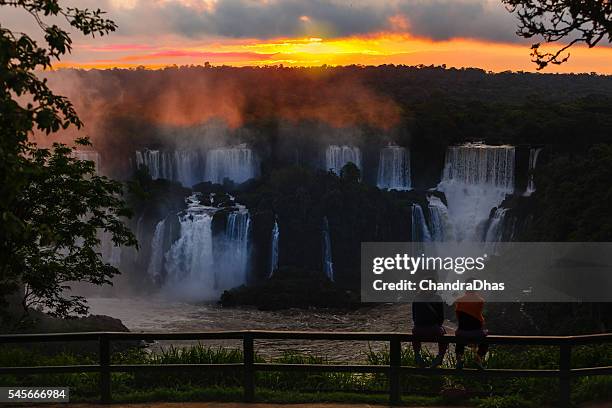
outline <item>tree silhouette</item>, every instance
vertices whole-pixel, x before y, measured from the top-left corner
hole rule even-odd
[[[561,64],[567,61],[571,55],[565,52],[575,44],[584,43],[590,48],[594,47],[603,40],[612,41],[612,2],[608,0],[593,1],[575,0],[502,0],[509,10],[516,13],[519,19],[519,26],[517,34],[525,38],[541,37],[547,43],[554,43],[564,40],[568,43],[554,52],[545,52],[540,50],[541,43],[533,43],[532,48],[532,61],[538,65],[538,71],[551,64]]]
[[[20,8],[30,14],[45,35],[42,47],[28,34],[9,30],[0,24],[0,294],[0,302],[6,307],[8,296],[21,292],[23,309],[36,305],[44,307],[53,314],[60,316],[86,313],[85,299],[65,293],[70,281],[85,281],[97,284],[107,283],[119,271],[101,260],[99,235],[101,230],[111,234],[115,245],[136,245],[135,238],[121,221],[121,217],[130,215],[120,196],[122,189],[121,184],[95,174],[94,163],[74,159],[72,148],[56,143],[52,149],[41,149],[27,140],[35,132],[48,134],[72,126],[81,127],[81,123],[70,101],[53,93],[45,81],[37,77],[36,70],[51,69],[52,63],[71,51],[71,38],[68,32],[57,25],[45,22],[51,19],[63,18],[71,27],[86,35],[105,35],[117,28],[113,22],[104,18],[101,10],[80,9],[61,6],[58,0],[0,0],[0,6]],[[80,146],[89,144],[86,138],[75,142]]]

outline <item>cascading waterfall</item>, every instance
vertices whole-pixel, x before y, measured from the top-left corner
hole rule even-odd
[[[408,150],[402,147],[390,145],[380,150],[377,186],[382,189],[408,190],[411,188],[410,159]]]
[[[489,223],[484,239],[485,242],[498,242],[502,241],[503,235],[503,224],[508,208],[498,207],[492,217],[489,221]]]
[[[502,202],[506,195],[512,193],[514,188],[514,172],[515,148],[511,146],[492,146],[476,143],[470,143],[465,145],[450,147],[447,152],[443,178],[437,189],[445,193],[448,204],[450,218],[455,234],[455,239],[459,241],[469,240],[474,241],[481,241],[483,234],[482,229],[488,219],[491,209],[497,206]]]
[[[228,215],[225,234],[219,237],[213,237],[212,224],[213,217],[218,208],[202,205],[199,200],[200,194],[196,193],[186,199],[187,209],[178,215],[180,227],[179,237],[165,254],[162,261],[166,275],[163,287],[164,292],[178,298],[198,300],[216,300],[222,292],[246,283],[248,267],[248,236],[250,223],[247,209],[239,205],[237,211]],[[213,248],[216,239],[221,239],[219,252],[215,255]]]
[[[413,242],[432,242],[432,237],[428,228],[426,220],[421,206],[417,204],[413,204],[411,208],[412,218],[411,222],[412,224],[412,231],[411,237]]]
[[[238,146],[226,148],[213,149],[207,152],[206,161],[205,180],[218,184],[222,184],[225,178],[227,178],[236,183],[242,183],[258,175],[258,164],[257,159],[253,151],[244,144]]]
[[[204,180],[204,171],[203,158],[199,150],[178,150],[174,152],[174,171],[172,180],[180,182],[184,187],[190,187]]]
[[[141,151],[136,151],[136,164],[137,168],[143,167],[147,168],[152,179],[164,179],[173,180],[174,178],[173,163],[173,156],[168,152],[163,152],[159,150],[153,150],[145,149]]]
[[[166,219],[165,218],[157,223],[151,243],[151,252],[149,264],[147,270],[147,272],[152,281],[158,284],[161,283],[164,257],[164,244]]]
[[[347,163],[351,162],[357,166],[360,170],[362,169],[361,152],[359,148],[354,146],[344,145],[340,146],[336,145],[329,145],[326,150],[326,169],[333,172],[338,175],[340,175],[342,169]]]
[[[453,240],[453,229],[449,217],[448,209],[439,197],[432,195],[428,197],[428,208],[430,215],[430,221],[429,228],[432,241],[436,242],[451,241]]]
[[[186,187],[190,187],[204,180],[204,172],[203,159],[199,150],[178,150],[171,152],[145,149],[141,151],[136,151],[136,163],[137,167],[146,167],[153,179],[165,179],[179,182]]]
[[[334,282],[334,273],[332,256],[332,252],[330,232],[328,219],[325,215],[323,218],[322,234],[323,264],[323,271],[325,275],[330,281]]]
[[[272,230],[271,239],[271,247],[270,266],[269,277],[270,279],[278,268],[279,262],[279,234],[280,236],[279,225],[276,219]]]
[[[250,217],[247,209],[243,206],[239,206],[237,211],[230,213],[227,218],[225,234],[226,247],[226,251],[223,255],[223,259],[217,260],[221,263],[225,263],[224,267],[229,269],[229,273],[225,274],[221,286],[231,287],[237,282],[241,284],[246,282],[248,277]]]
[[[530,148],[529,162],[529,166],[528,185],[526,190],[524,194],[526,196],[530,196],[536,189],[534,177],[534,173],[537,163],[538,157],[542,148]]]

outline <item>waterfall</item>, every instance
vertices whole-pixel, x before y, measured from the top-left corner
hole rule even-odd
[[[136,151],[136,164],[137,168],[145,167],[147,168],[152,179],[161,179],[174,180],[173,162],[173,157],[170,153],[157,150],[145,149],[141,151]]]
[[[147,270],[148,276],[156,283],[160,283],[162,279],[163,262],[164,254],[164,248],[165,228],[166,220],[165,218],[157,223],[151,243],[151,250],[149,264]]]
[[[424,214],[421,206],[417,204],[413,204],[411,208],[412,219],[411,221],[412,227],[411,236],[412,242],[431,242],[432,238],[428,228]]]
[[[227,178],[236,183],[242,183],[257,176],[258,175],[257,160],[253,151],[244,144],[234,147],[214,149],[207,152],[206,161],[205,180],[218,184],[222,184],[225,178]]]
[[[101,162],[99,153],[95,151],[91,150],[73,150],[71,155],[77,159],[83,161],[93,161],[95,165],[95,170],[96,174],[100,174],[100,162]]]
[[[323,271],[325,275],[330,281],[334,282],[334,273],[332,255],[331,239],[330,235],[329,224],[326,215],[323,219],[322,237],[323,257]]]
[[[136,164],[138,168],[143,167],[147,168],[152,179],[165,179],[179,182],[186,187],[190,187],[204,180],[204,169],[202,156],[199,150],[178,150],[171,152],[145,149],[141,151],[136,151]]]
[[[482,241],[482,227],[487,221],[491,210],[502,202],[506,195],[513,192],[514,184],[514,165],[515,149],[511,146],[490,146],[477,143],[470,143],[465,145],[450,147],[447,152],[442,181],[437,188],[446,194],[450,218],[457,240],[461,241],[465,240]]]
[[[224,259],[219,259],[219,262],[225,263],[224,267],[229,269],[229,273],[223,275],[222,284],[223,287],[233,287],[247,282],[248,275],[250,218],[248,211],[245,207],[239,205],[239,210],[229,214],[227,218],[225,233],[226,247],[226,252],[219,255]]]
[[[278,268],[279,262],[279,234],[280,236],[278,221],[277,223],[276,219],[272,230],[271,239],[271,249],[270,266],[269,277],[270,279]]]
[[[359,148],[354,146],[344,145],[340,146],[336,145],[331,145],[327,147],[326,154],[326,169],[335,173],[335,174],[340,175],[342,169],[347,163],[351,162],[357,166],[361,170],[362,166],[361,161],[361,152]]]
[[[498,242],[502,241],[503,235],[503,225],[505,217],[507,210],[507,208],[498,207],[493,216],[489,221],[489,223],[484,239],[485,242]]]
[[[202,157],[199,150],[178,150],[174,152],[174,168],[175,170],[173,174],[172,180],[180,182],[184,187],[190,187],[204,180],[204,169]]]
[[[535,186],[534,173],[537,163],[538,157],[542,148],[530,148],[529,163],[528,185],[524,195],[529,197],[535,190]]]
[[[195,193],[186,199],[187,209],[178,215],[180,230],[179,238],[174,242],[162,260],[166,273],[163,289],[166,293],[183,299],[202,300],[216,300],[223,291],[246,283],[248,262],[248,236],[250,223],[247,209],[238,205],[238,211],[228,215],[225,233],[220,236],[213,236],[212,219],[218,208],[202,205],[199,198],[201,194]],[[218,245],[220,249],[216,255],[213,247]]]
[[[411,188],[410,159],[407,149],[397,146],[388,146],[380,150],[377,186],[382,189],[408,190]]]
[[[485,250],[489,253],[496,253],[497,243],[503,241],[504,229],[504,223],[506,214],[508,209],[500,207],[496,209],[494,214],[490,220],[484,237],[485,245]]]
[[[448,209],[440,199],[439,197],[432,195],[428,197],[428,208],[430,216],[430,221],[429,228],[432,241],[436,242],[451,241],[453,240],[453,229],[449,217]]]

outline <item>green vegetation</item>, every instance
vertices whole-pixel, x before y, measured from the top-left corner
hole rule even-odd
[[[99,233],[103,231],[111,235],[113,243],[117,245],[136,246],[136,239],[123,223],[121,218],[131,215],[121,198],[122,184],[95,175],[94,162],[74,159],[72,148],[56,143],[48,150],[31,143],[33,134],[48,135],[70,127],[81,128],[82,123],[69,100],[52,92],[46,81],[37,76],[37,71],[50,69],[53,62],[71,51],[72,40],[69,33],[52,22],[63,19],[74,29],[84,35],[101,36],[116,30],[114,22],[103,18],[103,11],[61,6],[58,0],[21,0],[17,1],[0,1],[0,6],[18,8],[29,13],[39,32],[29,34],[0,27],[0,171],[0,293],[0,312],[3,322],[10,328],[22,323],[24,315],[32,308],[41,308],[58,317],[85,314],[87,310],[83,297],[68,295],[69,282],[80,281],[100,285],[107,283],[119,270],[101,260]],[[81,137],[75,141],[78,148],[89,146],[88,139]],[[32,39],[42,35],[45,40],[38,42]]]
[[[409,375],[402,378],[404,403],[425,405],[442,404],[469,404],[481,407],[534,407],[556,401],[559,382],[555,379],[497,379],[478,379],[466,377]],[[258,401],[279,402],[344,402],[385,403],[388,397],[388,382],[385,374],[272,372],[257,372],[256,377],[256,397]],[[242,375],[240,370],[173,372],[169,369],[161,372],[112,373],[112,393],[115,401],[188,401],[199,400],[236,401],[242,398]],[[141,348],[113,353],[112,364],[210,364],[242,363],[242,351],[197,345],[186,348],[167,348],[155,353]],[[558,369],[558,350],[553,347],[500,347],[493,347],[487,359],[488,368],[543,369]],[[55,375],[3,376],[2,383],[8,386],[33,384],[51,386],[70,386],[73,401],[92,401],[98,398],[98,374],[53,374]],[[2,348],[0,352],[0,366],[96,364],[98,356],[64,353],[50,356],[35,350]],[[573,381],[572,396],[575,403],[608,399],[612,398],[612,376],[579,378]],[[572,367],[603,366],[612,365],[612,345],[578,346],[573,354]],[[261,356],[256,356],[256,362],[300,364],[330,364],[335,362],[323,357],[288,352],[279,357],[266,359]],[[389,364],[389,352],[371,350],[363,356],[367,365]],[[413,366],[413,355],[411,347],[405,345],[402,351],[402,365]],[[454,356],[450,352],[444,366],[451,369],[454,365]]]

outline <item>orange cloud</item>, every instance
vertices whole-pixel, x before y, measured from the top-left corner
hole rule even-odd
[[[154,68],[172,65],[211,63],[239,66],[284,64],[288,66],[348,65],[352,64],[373,65],[387,64],[426,65],[443,65],[458,67],[475,67],[497,72],[508,70],[519,71],[535,71],[535,66],[530,60],[528,44],[504,44],[459,38],[445,41],[437,41],[396,33],[379,33],[367,35],[331,39],[319,38],[283,38],[268,40],[247,39],[243,40],[219,40],[200,45],[196,40],[182,47],[152,49],[151,53],[138,53],[133,51],[147,50],[148,45],[109,45],[99,48],[79,49],[74,55],[77,59],[60,63],[56,67],[125,67],[143,65]],[[612,74],[612,47],[602,47],[590,49],[583,47],[573,47],[570,51],[572,55],[568,63],[548,68],[545,72],[594,72]],[[392,23],[399,27],[407,23],[399,16],[395,16]],[[98,58],[103,51],[105,58]],[[111,55],[114,50],[118,55]]]

